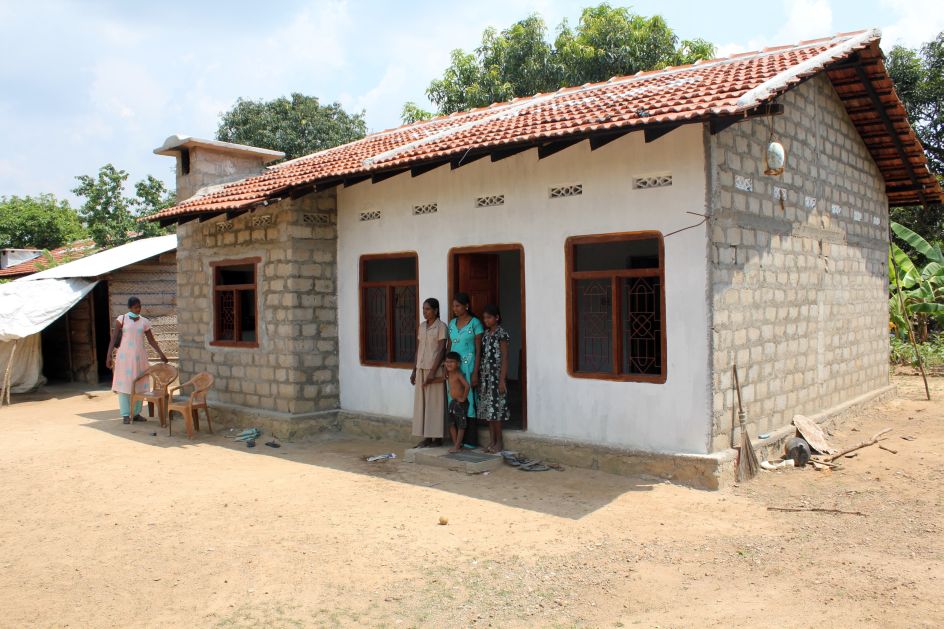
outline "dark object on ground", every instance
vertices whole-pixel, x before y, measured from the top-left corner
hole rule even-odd
[[[135,415],[132,420],[134,422],[146,422],[147,420],[143,416],[139,415]]]
[[[274,448],[280,448],[281,444],[273,440],[265,443],[266,446]]]
[[[128,425],[126,424],[131,424],[131,418],[129,417],[123,417],[122,419],[122,423]]]
[[[767,510],[772,511],[795,512],[814,512],[831,513],[852,515],[856,515],[865,517],[868,514],[856,511],[845,511],[836,509],[811,507],[809,508],[798,508],[776,507],[767,506]]]
[[[737,366],[736,363],[733,368],[738,404],[738,420],[741,431],[741,441],[739,451],[737,466],[737,480],[741,482],[748,480],[756,476],[759,464],[756,454],[753,449],[746,425],[746,414],[743,410]]]
[[[156,432],[152,432],[151,434],[150,432],[150,436],[155,437],[157,436],[157,433]]]
[[[247,448],[252,448],[256,446],[255,440],[251,439],[246,441]]]
[[[786,458],[793,459],[795,467],[804,467],[809,463],[811,455],[811,451],[809,443],[805,439],[798,437],[793,437],[786,441],[785,448]]]

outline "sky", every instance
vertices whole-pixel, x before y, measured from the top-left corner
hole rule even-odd
[[[582,7],[596,4],[596,0],[479,0],[473,3],[446,3],[441,1],[301,0],[211,2],[164,0],[157,2],[0,0],[0,196],[48,193],[77,202],[71,191],[78,175],[93,174],[107,162],[130,173],[130,184],[152,174],[173,186],[173,159],[151,153],[171,133],[213,138],[220,115],[239,98],[270,99],[295,92],[316,96],[324,102],[338,102],[349,111],[365,111],[369,132],[397,126],[403,102],[411,100],[431,109],[424,88],[447,67],[451,49],[474,49],[487,25],[502,28],[537,11],[553,31],[563,18],[575,25]],[[885,50],[896,44],[916,47],[944,29],[944,3],[939,0],[782,0],[700,3],[636,0],[629,6],[641,15],[661,14],[681,39],[701,37],[717,44],[719,56],[869,27],[881,27]]]

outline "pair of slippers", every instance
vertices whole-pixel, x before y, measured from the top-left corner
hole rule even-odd
[[[147,422],[146,418],[145,418],[140,415],[135,415],[133,418],[123,417],[123,424],[130,424],[133,422]]]
[[[512,466],[524,471],[547,471],[552,468],[538,460],[531,460],[517,453],[502,450],[501,455],[506,462]]]

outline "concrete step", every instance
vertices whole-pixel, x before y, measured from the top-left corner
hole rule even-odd
[[[404,462],[441,467],[464,472],[468,474],[476,474],[497,469],[502,465],[502,457],[498,455],[493,455],[475,451],[464,450],[454,454],[449,453],[449,447],[431,447],[429,448],[413,448],[405,451]]]

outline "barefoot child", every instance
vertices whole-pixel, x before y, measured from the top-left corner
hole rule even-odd
[[[468,397],[471,387],[460,369],[461,356],[455,352],[450,352],[446,354],[444,365],[446,373],[445,378],[436,379],[441,383],[444,379],[447,384],[450,396],[449,411],[450,434],[452,438],[454,447],[450,449],[450,453],[456,453],[462,450],[462,442],[467,425]]]
[[[490,304],[483,308],[483,320],[486,330],[483,336],[481,369],[477,405],[478,418],[487,422],[490,433],[490,445],[484,450],[489,453],[496,453],[503,450],[502,423],[510,418],[507,400],[507,389],[506,380],[508,369],[508,360],[510,336],[501,326],[501,316],[498,306]]]

